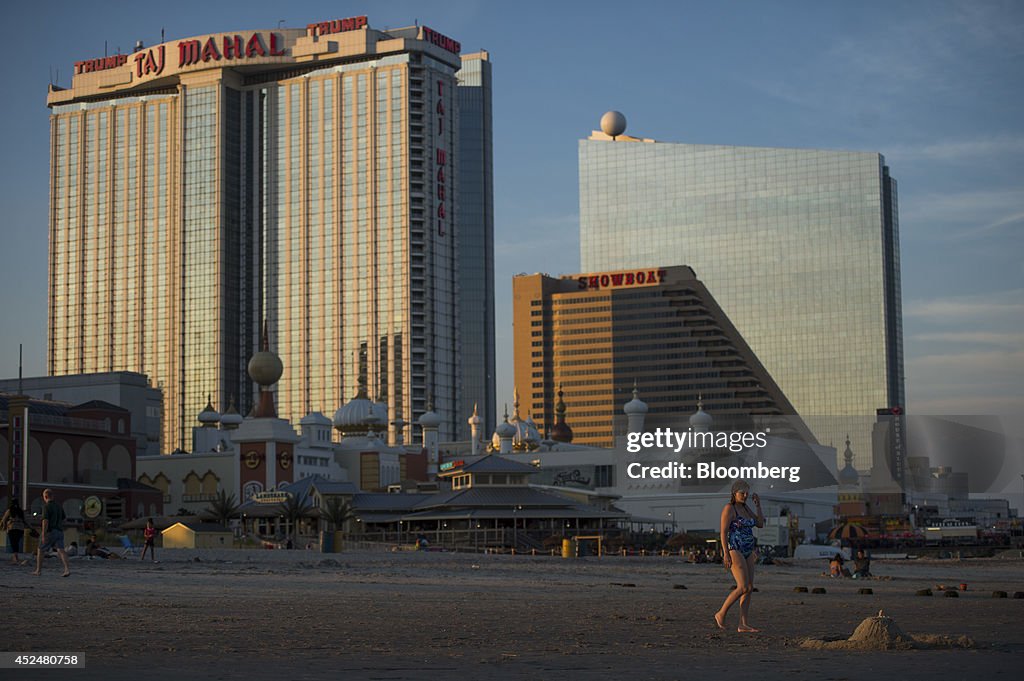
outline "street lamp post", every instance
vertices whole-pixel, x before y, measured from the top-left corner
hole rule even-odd
[[[517,531],[518,527],[517,522],[517,517],[516,515],[518,510],[521,510],[521,505],[517,505],[512,507],[513,519],[513,553],[518,544],[518,538]]]

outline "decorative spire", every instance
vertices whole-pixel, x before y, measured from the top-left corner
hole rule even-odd
[[[551,439],[558,442],[571,443],[574,436],[572,429],[566,422],[565,417],[567,410],[563,397],[564,395],[561,384],[559,384],[558,394],[558,401],[555,408],[556,416],[556,423],[554,427],[551,431]]]
[[[255,418],[276,418],[276,411],[272,393],[269,388],[279,380],[283,372],[283,365],[280,358],[270,350],[269,342],[268,319],[264,317],[261,339],[261,350],[255,353],[249,362],[248,367],[249,376],[260,386],[260,395],[254,414]]]

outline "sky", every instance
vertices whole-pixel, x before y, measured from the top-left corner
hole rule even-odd
[[[373,28],[395,28],[420,22],[460,41],[465,53],[487,49],[494,67],[493,103],[498,382],[498,404],[512,400],[511,276],[521,272],[574,273],[579,267],[577,146],[612,108],[626,114],[629,134],[669,142],[856,150],[882,152],[898,183],[908,412],[920,414],[997,414],[1024,417],[1024,41],[1024,4],[1017,2],[868,1],[852,3],[730,1],[726,2],[430,2],[179,2],[173,3],[81,2],[18,3],[6,8],[5,54],[0,71],[0,150],[0,377],[17,376],[19,342],[24,344],[24,375],[45,375],[47,292],[48,111],[45,102],[48,81],[68,87],[74,61],[131,50],[136,40],[158,44],[162,28],[168,40],[224,31],[301,27],[316,21],[366,14]]]

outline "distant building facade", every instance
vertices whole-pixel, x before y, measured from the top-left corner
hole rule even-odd
[[[17,379],[0,379],[0,392],[14,393],[19,392],[37,399],[77,404],[98,400],[127,409],[131,416],[131,432],[136,440],[136,450],[139,456],[161,453],[161,422],[163,410],[162,391],[151,386],[146,376],[129,371],[115,371],[95,374],[75,374]]]
[[[513,277],[515,381],[524,406],[542,434],[556,425],[556,392],[561,388],[575,443],[611,448],[616,434],[615,420],[621,417],[620,405],[625,402],[636,383],[642,386],[649,411],[648,421],[657,426],[679,425],[682,415],[696,412],[702,402],[723,422],[731,416],[741,425],[759,417],[796,416],[793,407],[692,269],[680,266],[573,274],[557,278],[542,274],[524,275]],[[792,420],[799,435],[810,442],[814,439],[798,419]]]
[[[96,400],[77,405],[0,393],[0,473],[3,477],[2,502],[5,509],[12,495],[20,500],[27,513],[39,515],[42,508],[41,492],[50,487],[71,523],[106,524],[164,512],[159,491],[136,483],[136,438],[132,436],[131,414],[128,410],[106,402]],[[27,473],[28,496],[22,500],[23,477]]]

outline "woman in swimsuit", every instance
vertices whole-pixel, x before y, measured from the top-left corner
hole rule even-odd
[[[746,503],[749,492],[749,484],[743,481],[737,481],[732,485],[730,501],[722,510],[720,532],[724,555],[723,560],[725,568],[731,570],[737,586],[728,595],[719,611],[714,616],[717,627],[723,630],[726,615],[734,603],[739,599],[741,611],[738,632],[745,633],[760,631],[749,625],[748,615],[751,596],[753,589],[753,576],[756,557],[756,541],[753,535],[753,527],[764,527],[764,519],[758,494],[749,495],[756,508],[756,515]]]

